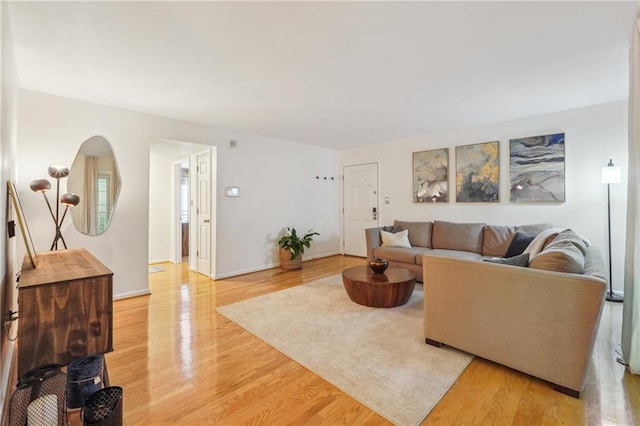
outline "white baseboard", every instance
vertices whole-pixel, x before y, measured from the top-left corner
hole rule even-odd
[[[238,270],[226,273],[217,274],[211,278],[215,279],[223,279],[246,274],[256,272],[262,271],[278,267],[280,266],[280,262],[264,265],[259,267],[243,269],[244,270]],[[303,262],[321,258],[328,257],[342,254],[338,251],[334,251],[336,252],[331,252],[313,255],[314,256],[303,256]]]
[[[173,263],[171,260],[167,259],[158,259],[156,260],[149,260],[148,264],[150,265],[154,264],[163,263]]]
[[[118,300],[136,297],[141,296],[149,295],[151,294],[150,290],[146,289],[147,290],[142,290],[131,292],[125,293],[121,293],[113,296],[113,300]]]
[[[306,255],[303,259],[303,262],[316,259],[328,257],[343,254],[339,251],[333,251],[335,252],[330,252],[306,257]],[[280,265],[279,263],[278,266]]]
[[[234,271],[227,273],[220,274],[216,274],[211,276],[214,280],[218,279],[222,279],[232,277],[246,274],[271,269],[275,267],[279,266],[279,264],[272,264],[270,265],[266,265],[258,267]]]

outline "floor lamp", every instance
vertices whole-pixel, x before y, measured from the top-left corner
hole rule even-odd
[[[608,248],[609,270],[609,289],[606,295],[606,300],[613,302],[623,302],[623,297],[614,293],[612,287],[612,276],[611,243],[611,213],[610,190],[610,184],[615,183],[621,183],[621,170],[619,166],[615,166],[611,158],[608,164],[602,168],[602,183],[607,183],[607,196],[608,218]]]
[[[59,184],[61,178],[66,178],[69,174],[69,169],[61,166],[50,166],[48,169],[49,176],[56,179],[56,205],[55,214],[47,196],[46,192],[51,189],[51,183],[46,179],[41,179],[35,180],[30,183],[30,187],[32,191],[42,193],[48,207],[50,214],[55,225],[55,236],[51,246],[50,251],[54,250],[58,250],[58,241],[59,239],[67,250],[67,246],[61,232],[61,227],[69,207],[77,206],[80,200],[77,195],[68,193],[60,196],[60,191]],[[61,218],[59,217],[61,203],[65,208]]]

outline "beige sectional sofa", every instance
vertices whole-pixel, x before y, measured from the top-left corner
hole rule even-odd
[[[546,225],[534,225],[519,227],[505,227],[476,224],[463,224],[395,221],[394,227],[408,229],[411,243],[425,243],[424,234],[412,239],[410,234],[431,229],[431,247],[420,246],[411,248],[383,247],[376,245],[376,230],[367,230],[368,256],[389,258],[391,265],[420,271],[424,292],[424,336],[427,343],[437,346],[445,344],[551,382],[557,390],[578,398],[583,388],[604,302],[607,283],[605,266],[599,250],[571,231],[555,232]],[[516,232],[539,234],[528,246],[529,268],[482,261],[504,255]],[[464,232],[468,233],[468,241],[462,245]]]
[[[551,228],[552,224],[541,224],[518,226],[514,227],[487,225],[483,223],[455,223],[443,221],[427,222],[409,222],[396,220],[392,226],[371,228],[365,230],[365,234],[367,246],[367,258],[380,257],[388,260],[390,266],[407,268],[414,272],[419,282],[423,282],[423,254],[440,255],[465,259],[478,260],[504,256],[514,236],[518,232],[534,236],[546,229]],[[382,246],[381,232],[386,229],[393,230],[408,230],[408,236],[411,248]]]

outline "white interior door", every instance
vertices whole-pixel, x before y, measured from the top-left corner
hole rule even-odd
[[[343,218],[344,240],[344,254],[366,257],[366,250],[365,229],[378,226],[378,164],[368,164],[344,167],[343,192],[343,199],[344,213]]]
[[[197,218],[197,271],[205,275],[210,276],[211,270],[211,175],[211,151],[209,150],[196,155],[196,160],[197,164],[196,168],[197,182],[196,212]]]

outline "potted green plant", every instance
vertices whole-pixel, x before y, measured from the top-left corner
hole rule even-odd
[[[285,235],[278,241],[281,264],[282,269],[300,269],[302,266],[302,256],[305,248],[309,248],[314,235],[320,235],[319,233],[312,229],[308,231],[301,237],[299,236],[294,228],[285,227]]]

